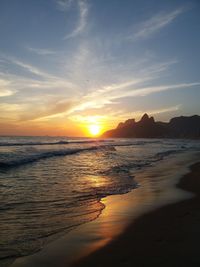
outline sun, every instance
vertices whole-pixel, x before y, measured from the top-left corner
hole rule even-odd
[[[95,136],[100,134],[101,130],[100,126],[96,124],[91,125],[89,127],[89,131],[92,136]]]

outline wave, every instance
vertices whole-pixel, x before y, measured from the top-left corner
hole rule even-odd
[[[100,173],[100,174],[109,175],[114,175],[118,174],[123,175],[131,175],[131,171],[132,169],[137,170],[139,170],[145,167],[152,166],[153,163],[160,161],[169,156],[173,154],[175,154],[183,152],[183,148],[182,150],[177,150],[173,149],[175,150],[169,150],[157,153],[153,156],[145,160],[134,160],[134,162],[131,162],[127,164],[125,164],[114,166]]]
[[[89,151],[93,151],[102,150],[110,152],[115,151],[117,151],[115,147],[122,146],[130,146],[134,145],[129,143],[127,144],[115,144],[111,145],[111,144],[92,146],[85,148],[75,148],[61,149],[42,152],[36,152],[29,155],[25,155],[16,159],[13,159],[0,161],[0,170],[2,169],[4,170],[30,163],[31,163],[44,159],[46,159],[54,157],[72,155],[78,153]],[[137,162],[131,163],[131,166],[114,166],[111,171],[110,169],[104,172],[119,173],[124,173],[129,172],[129,168],[139,169],[145,166],[149,165],[154,162],[159,161],[168,156],[183,151],[183,149],[179,150],[169,150],[155,154],[150,160],[149,162]]]
[[[103,146],[93,146],[85,148],[69,149],[54,150],[50,151],[40,152],[36,153],[16,159],[8,161],[0,161],[0,169],[8,169],[13,167],[17,167],[24,164],[31,163],[44,159],[60,156],[65,156],[74,154],[87,151],[101,150],[101,149],[110,151],[114,151],[116,149],[112,146],[107,146],[101,145]]]
[[[15,142],[17,143],[11,142],[0,142],[0,147],[5,147],[5,146],[9,147],[20,146],[35,146],[54,145],[59,145],[78,144],[84,144],[103,143],[111,143],[112,145],[113,141],[117,146],[136,146],[134,145],[140,146],[150,144],[158,144],[163,142],[160,140],[151,141],[149,140],[139,140],[135,141],[131,140],[125,141],[119,141],[119,143],[117,139],[100,139],[82,140],[74,140],[70,139],[72,140],[62,140],[54,142]]]
[[[19,143],[8,143],[4,142],[0,143],[0,146],[10,146],[8,147],[13,146],[34,146],[38,145],[36,146],[41,145],[39,146],[44,145],[55,145],[66,144],[70,143],[67,141],[60,141],[56,142],[35,142]]]
[[[112,142],[115,142],[114,145],[119,147],[134,146],[143,146],[153,144],[162,144],[163,141],[159,140],[153,141],[146,140],[140,141],[141,140],[133,141],[132,140],[130,141],[131,140],[125,141],[121,141],[117,142],[117,140],[112,140]],[[107,139],[106,141],[108,141]]]
[[[131,175],[131,169],[133,169],[138,170],[142,168],[150,165],[150,162],[145,161],[143,162],[138,162],[134,161],[136,162],[132,162],[128,164],[124,164],[111,167],[111,168],[104,171],[99,174],[110,175],[118,175],[116,174],[125,175]]]
[[[119,141],[115,139],[94,139],[90,140],[62,140],[55,142],[38,142],[16,143],[0,143],[0,146],[31,146],[26,148],[27,152],[19,153],[15,157],[9,158],[4,157],[0,162],[0,170],[3,170],[11,168],[20,166],[25,164],[32,163],[44,159],[60,156],[65,156],[74,154],[86,151],[99,150],[103,149],[105,151],[111,152],[116,150],[117,147],[126,146],[142,146],[162,142],[159,140],[135,140],[131,142],[128,140]],[[154,162],[157,162],[170,155],[184,151],[186,149],[190,149],[180,144],[177,148],[157,153],[148,159],[148,162],[137,162],[131,163],[131,166],[114,166],[112,170],[106,171],[113,173],[124,173],[128,172],[130,168],[139,169]],[[38,149],[31,147],[38,145],[65,145],[67,144],[91,144],[91,146],[83,147],[72,148],[63,146],[62,148],[53,149],[45,151],[38,151]]]
[[[155,161],[158,161],[164,159],[164,158],[173,154],[177,154],[178,153],[183,152],[183,149],[180,150],[179,148],[179,150],[175,149],[171,150],[169,150],[157,153],[155,156]]]
[[[65,141],[67,140],[62,140],[55,142],[26,142],[28,143],[22,142],[14,143],[4,142],[0,142],[0,147],[9,146],[9,147],[16,146],[34,146],[51,145],[58,145],[75,144],[87,144],[109,142],[113,142],[113,140],[107,140],[99,139],[101,140],[96,139],[94,140],[71,140]]]
[[[6,161],[8,162],[2,161],[0,163],[0,168],[6,169],[11,167],[15,167],[29,163],[30,163],[43,159],[45,159],[58,156],[63,156],[70,155],[82,152],[83,151],[87,151],[96,150],[99,148],[95,146],[91,147],[82,149],[67,149],[57,150],[45,152],[38,153],[30,155],[29,154],[26,158],[24,157],[14,160]]]

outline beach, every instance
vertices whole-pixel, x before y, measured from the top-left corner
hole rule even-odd
[[[0,0],[0,29],[1,33],[0,52],[0,267],[162,267],[200,267],[200,111],[200,79],[199,75],[200,55],[200,0],[108,0],[28,0]]]
[[[200,266],[199,248],[200,228],[199,229],[200,215],[200,162],[190,166],[190,173],[183,176],[183,177],[177,185],[177,187],[195,194],[192,198],[174,204],[170,204],[140,217],[130,225],[122,235],[108,245],[92,254],[88,257],[75,264],[76,267],[87,266]]]
[[[127,194],[109,196],[100,200],[105,207],[100,215],[97,219],[80,226],[55,241],[48,244],[35,254],[24,257],[20,257],[13,262],[12,267],[47,267],[86,266],[149,266],[153,265],[162,266],[179,266],[177,262],[181,261],[185,256],[191,262],[190,256],[196,251],[190,248],[191,255],[188,255],[191,244],[196,237],[198,242],[198,224],[196,229],[192,227],[196,218],[196,209],[198,209],[198,197],[193,197],[199,192],[198,181],[196,184],[200,168],[199,164],[193,165],[191,174],[189,167],[193,163],[198,161],[198,154],[191,152],[169,157],[160,163],[145,170],[141,170],[135,175],[135,179],[138,183],[138,187]],[[198,256],[198,246],[193,244],[196,250]],[[184,259],[183,261],[188,266],[192,266]],[[190,230],[195,232],[190,233]]]

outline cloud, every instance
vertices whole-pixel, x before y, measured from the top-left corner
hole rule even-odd
[[[2,88],[0,88],[0,97],[10,96],[14,94],[14,92],[10,90]]]
[[[117,83],[107,84],[107,85],[91,89],[93,90],[87,94],[83,97],[81,102],[78,107],[74,107],[74,110],[85,110],[91,108],[101,108],[109,104],[115,104],[114,100],[117,99],[132,95],[133,91],[137,94],[141,93],[143,95],[144,91],[139,90],[140,86],[142,88],[144,85],[146,83],[156,79],[160,76],[161,72],[166,71],[169,67],[178,62],[171,59],[171,61],[154,64],[148,67],[143,67],[141,71],[133,75],[132,79],[120,81]],[[135,91],[135,90],[139,89],[136,93]]]
[[[16,59],[11,59],[12,62],[22,68],[30,72],[31,73],[44,78],[51,78],[52,76],[36,67],[34,67],[34,66],[23,62]]]
[[[117,95],[113,97],[114,99],[117,98],[122,98],[132,96],[130,97],[142,96],[146,96],[150,94],[155,93],[161,92],[169,90],[182,89],[190,87],[199,86],[200,86],[200,82],[195,82],[197,83],[184,83],[168,85],[154,86],[142,88],[139,89],[135,88],[135,90],[128,91]]]
[[[14,110],[14,112],[18,111],[22,109],[22,106],[17,104],[11,104],[5,103],[1,103],[0,105],[0,109],[1,113],[4,112],[7,114],[9,112],[13,112]]]
[[[28,104],[20,114],[21,121],[35,120],[39,121],[48,120],[55,118],[62,118],[64,122],[67,117],[83,113],[84,111],[90,113],[93,109],[94,113],[103,109],[111,107],[111,111],[116,109],[113,105],[123,102],[123,98],[130,97],[144,96],[150,94],[163,91],[200,85],[197,83],[183,83],[167,85],[153,86],[153,80],[161,78],[162,72],[166,75],[167,70],[178,61],[173,60],[157,63],[153,62],[151,57],[145,54],[140,58],[128,58],[123,59],[119,62],[117,57],[113,55],[111,50],[114,44],[111,41],[105,48],[103,40],[90,38],[86,40],[80,40],[79,45],[75,47],[68,57],[61,59],[56,66],[56,72],[60,69],[61,77],[52,75],[47,72],[49,71],[15,58],[7,58],[8,62],[15,64],[17,68],[21,68],[31,73],[36,75],[31,78],[25,76],[20,76],[18,69],[16,75],[8,74],[5,67],[5,76],[19,93],[11,100],[19,105],[24,103]],[[36,50],[31,48],[33,52],[37,53]]]
[[[15,64],[18,68],[22,68],[29,72],[34,74],[39,77],[30,78],[25,76],[20,76],[17,72],[17,74],[10,73],[5,70],[4,72],[0,72],[0,97],[16,95],[9,99],[9,103],[0,106],[1,116],[3,118],[7,118],[7,120],[23,122],[33,120],[44,121],[54,117],[65,116],[74,104],[74,95],[78,96],[77,88],[76,84],[69,81],[64,77],[54,76],[30,64],[25,63],[15,58],[9,57],[5,57],[5,64]],[[20,109],[19,107],[24,107]]]
[[[25,104],[21,104],[9,103],[4,102],[6,103],[0,103],[0,121],[3,122],[1,121],[11,122],[15,122],[19,120],[19,115],[22,111],[23,113],[24,105]]]
[[[43,80],[32,79],[28,78],[20,77],[19,75],[15,75],[6,73],[1,73],[0,71],[0,76],[3,76],[10,80],[9,82],[18,87],[25,88],[23,87],[30,88],[38,88],[42,89],[59,88],[63,88],[76,90],[77,86],[76,85],[65,78],[60,77],[52,75],[41,69],[30,64],[25,63],[17,59],[10,57],[5,57],[5,59],[31,73],[43,79]]]
[[[73,0],[56,0],[56,3],[59,10],[64,11],[68,10],[73,2],[75,1]]]
[[[60,77],[54,76],[32,65],[25,63],[22,62],[18,60],[13,60],[12,62],[19,66],[23,68],[27,71],[40,77],[44,79],[43,80],[29,79],[28,78],[24,79],[19,79],[19,75],[17,79],[19,83],[22,82],[22,88],[25,86],[27,88],[49,89],[54,88],[63,88],[76,90],[77,86],[73,83],[69,81],[66,79]],[[27,84],[24,83],[27,82]]]
[[[38,76],[45,78],[51,78],[54,76],[52,76],[44,71],[43,71],[36,67],[30,64],[25,63],[19,60],[9,57],[7,57],[7,60],[11,61],[13,63],[18,66],[19,66],[29,72]]]
[[[85,0],[78,0],[79,14],[79,19],[77,24],[74,30],[70,33],[65,36],[64,39],[74,38],[75,37],[81,33],[82,33],[85,28],[87,24],[87,19],[88,13],[89,11],[88,6]]]
[[[141,23],[135,33],[131,34],[128,38],[130,40],[135,41],[143,39],[145,39],[158,32],[163,28],[165,27],[174,21],[177,17],[179,15],[185,11],[185,9],[184,8],[180,8],[168,13],[166,13],[162,12],[158,14],[155,15],[149,19]]]
[[[29,51],[39,55],[42,55],[43,56],[56,54],[56,51],[55,51],[48,49],[34,48],[30,47],[26,47],[27,51],[28,49]]]
[[[146,96],[150,94],[157,93],[170,90],[182,89],[191,87],[200,86],[200,82],[195,82],[197,83],[184,83],[168,85],[154,86],[145,87],[139,88],[133,86],[132,89],[128,88],[125,91],[124,87],[119,87],[117,91],[113,91],[113,93],[108,94],[102,93],[101,95],[98,91],[97,94],[93,93],[92,95],[88,95],[84,97],[82,102],[79,105],[72,108],[71,112],[88,110],[91,109],[97,109],[102,108],[108,105],[111,105],[116,104],[115,100],[124,99],[122,98],[131,97],[142,97]]]
[[[149,67],[143,68],[142,69],[137,75],[137,78],[132,79],[121,83],[115,83],[108,85],[102,87],[102,88],[95,90],[94,91],[94,92],[90,94],[90,98],[92,96],[96,97],[95,98],[104,94],[112,93],[114,91],[124,90],[125,89],[136,85],[143,84],[148,81],[149,82],[152,80],[157,78],[157,76],[156,75],[166,70],[172,65],[177,63],[177,61],[173,60],[171,61],[165,62],[163,63],[155,64]]]
[[[174,60],[152,64],[152,62],[144,61],[141,66],[134,71],[131,71],[132,66],[127,63],[128,69],[124,69],[124,65],[115,67],[115,61],[112,61],[112,75],[106,75],[110,69],[109,65],[95,47],[95,50],[90,42],[81,42],[80,46],[70,61],[70,65],[68,70],[63,70],[66,74],[70,73],[68,80],[64,75],[64,78],[52,75],[31,64],[25,63],[18,59],[8,58],[10,62],[38,76],[31,79],[26,77],[21,77],[18,75],[9,74],[5,72],[4,77],[10,83],[5,88],[15,89],[18,93],[14,99],[15,103],[20,104],[26,103],[27,107],[20,114],[20,119],[24,121],[27,120],[49,120],[57,117],[63,119],[68,117],[86,111],[90,112],[92,110],[95,112],[101,108],[110,107],[123,101],[123,98],[132,97],[144,96],[158,92],[200,85],[200,83],[183,83],[167,85],[151,86],[153,80],[160,78],[162,73],[167,71],[172,66],[178,62]],[[137,66],[137,62],[134,62],[134,66]],[[88,77],[92,81],[87,81]]]
[[[72,99],[74,95],[70,96],[70,88],[72,93],[76,92],[75,91],[72,86],[70,87],[67,81],[60,79],[57,77],[54,79],[47,79],[43,81],[39,81],[31,79],[21,77],[6,73],[0,73],[0,78],[3,74],[4,79],[0,79],[0,97],[6,96],[10,96],[17,92],[17,93],[14,97],[10,98],[8,103],[0,103],[0,117],[10,120],[26,121],[31,120],[47,119],[47,117],[61,116],[68,112],[71,108],[77,101]],[[32,88],[38,90],[29,90]]]
[[[170,112],[177,111],[180,109],[181,105],[180,104],[178,105],[172,106],[160,109],[153,110],[149,110],[148,113],[152,115],[160,114],[162,113],[166,113]],[[144,113],[145,112],[141,113],[144,114]]]
[[[0,97],[4,97],[13,95],[14,93],[15,95],[16,90],[13,90],[9,87],[11,87],[10,85],[10,81],[4,79],[0,79]]]
[[[53,101],[45,101],[47,102],[42,105],[39,105],[37,108],[33,107],[34,108],[34,112],[30,111],[30,106],[29,106],[27,111],[23,112],[23,113],[20,117],[21,122],[22,121],[33,120],[47,120],[54,117],[58,117],[62,115],[62,117],[64,113],[68,113],[76,102],[72,100],[55,100]]]

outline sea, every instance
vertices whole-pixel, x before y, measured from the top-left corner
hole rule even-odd
[[[200,142],[196,140],[168,139],[103,139],[56,137],[2,137],[0,139],[0,264],[11,259],[32,254],[42,249],[44,245],[67,233],[76,227],[80,225],[96,219],[105,207],[101,199],[109,195],[124,194],[136,189],[140,186],[134,178],[137,171],[145,170],[163,162],[167,158],[190,152],[200,153]]]

